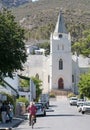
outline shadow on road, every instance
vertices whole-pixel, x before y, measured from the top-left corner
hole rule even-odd
[[[57,107],[57,105],[51,105],[48,107]]]
[[[47,115],[47,117],[53,117],[66,116],[79,116],[79,117],[83,115],[79,115],[69,114],[59,114],[55,115],[53,114],[51,115]]]
[[[34,129],[44,129],[49,128],[51,127],[34,127]]]

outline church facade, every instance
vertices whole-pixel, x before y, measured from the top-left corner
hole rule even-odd
[[[78,93],[78,87],[79,77],[81,73],[84,73],[88,71],[90,67],[90,59],[82,56],[72,55],[71,50],[71,40],[70,33],[68,33],[66,29],[62,12],[60,12],[58,16],[58,18],[54,32],[51,34],[50,39],[50,55],[46,56],[44,54],[40,55],[38,54],[34,55],[30,54],[29,53],[27,61],[25,64],[25,71],[21,72],[22,74],[23,75],[31,77],[34,76],[35,78],[35,76],[41,80],[42,80],[42,84],[43,92],[46,93],[51,91],[52,90],[69,90],[75,93]]]

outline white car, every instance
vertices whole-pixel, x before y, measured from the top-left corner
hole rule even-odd
[[[82,106],[85,101],[84,99],[83,99],[78,99],[77,102],[77,106],[78,108],[81,104]]]
[[[90,113],[90,101],[85,101],[87,102],[84,102],[83,106],[81,108],[81,112],[82,114],[86,113]]]
[[[85,103],[83,102],[78,102],[77,106],[78,112],[81,112],[83,104]]]
[[[78,98],[76,97],[71,97],[69,102],[71,106],[72,105],[75,105],[76,107],[77,103]]]

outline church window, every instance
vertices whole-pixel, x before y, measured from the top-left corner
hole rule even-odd
[[[50,83],[50,75],[48,75],[48,83]]]
[[[64,45],[62,45],[62,50],[64,50]]]
[[[59,70],[62,70],[63,68],[63,60],[61,58],[59,61]]]
[[[72,83],[74,83],[74,75],[72,75]]]

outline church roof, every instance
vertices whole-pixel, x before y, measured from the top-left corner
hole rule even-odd
[[[60,11],[57,22],[54,33],[63,33],[67,34],[67,31],[65,26],[64,19],[62,13],[62,11]]]

